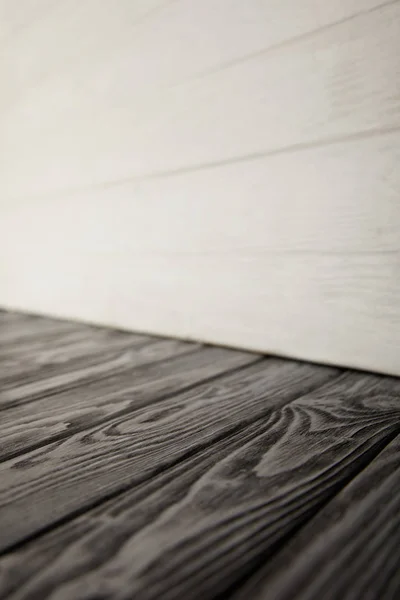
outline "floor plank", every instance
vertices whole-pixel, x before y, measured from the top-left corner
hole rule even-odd
[[[266,430],[213,466],[194,484],[182,500],[155,519],[144,531],[124,541],[118,552],[94,572],[77,578],[67,586],[67,596],[82,600],[90,593],[93,597],[154,599],[162,597],[167,599],[216,597],[252,570],[259,557],[271,552],[353,476],[364,467],[394,433],[393,415],[400,412],[387,406],[371,415],[362,402],[355,401],[347,408],[347,397],[337,411],[335,404],[322,408],[317,396],[311,395],[303,401],[295,401],[280,411],[272,414]]]
[[[153,341],[158,338],[150,336],[102,327],[67,322],[67,328],[59,330],[59,322],[65,327],[65,321],[14,313],[8,318],[4,312],[0,317],[0,333],[4,328],[4,323],[8,323],[7,328],[12,331],[17,327],[21,330],[15,340],[9,339],[0,345],[0,360],[14,361],[17,367],[18,362],[22,362],[24,367],[27,364],[45,363],[54,360],[57,364],[70,359],[78,353],[91,352],[107,344],[111,345],[125,342],[134,345]],[[31,323],[35,323],[37,328],[31,337],[20,337],[24,332],[25,325]]]
[[[400,597],[400,436],[397,436],[368,467],[353,480],[273,559],[268,562],[237,594],[233,595],[232,600],[294,600],[341,599],[346,600],[393,600]]]
[[[260,423],[257,421],[217,441],[212,445],[189,455],[180,462],[139,486],[133,488],[90,510],[9,553],[0,557],[0,600],[8,598],[31,599],[41,598],[45,600],[55,593],[63,593],[64,588],[79,577],[93,572],[100,566],[106,563],[123,545],[125,540],[137,534],[151,524],[153,520],[166,510],[180,502],[189,492],[192,486],[213,466],[247,442],[260,432]]]
[[[107,346],[111,349],[115,346],[131,345],[129,346],[139,345],[160,339],[148,336],[112,330],[105,330],[101,329],[90,331],[80,329],[73,332],[59,333],[58,331],[44,335],[38,335],[27,341],[3,344],[0,348],[0,359],[14,362],[16,366],[19,362],[24,368],[28,365],[44,364],[52,362],[59,365],[77,356],[102,350]]]
[[[120,517],[112,511],[109,523],[109,504],[96,516],[101,529],[92,530],[87,539],[81,534],[65,547],[57,567],[39,574],[34,585],[61,586],[56,598],[144,598],[211,598],[229,588],[252,570],[259,559],[271,552],[366,465],[399,428],[399,398],[382,395],[387,382],[360,374],[347,374],[279,409],[271,410],[264,398],[264,412],[258,414],[257,429],[219,460],[218,454],[205,471],[194,480],[176,502],[151,517],[142,528],[132,528],[129,518]],[[179,414],[173,416],[174,428],[167,426],[171,414],[146,429],[146,444],[136,439],[137,451],[131,455],[131,472],[140,468],[140,461],[156,460],[157,465],[168,466],[163,457],[167,446],[171,454],[182,442],[182,438],[192,441],[194,436],[186,433],[188,423],[177,424]],[[40,472],[47,457],[43,454],[29,457],[32,462],[14,463],[14,467]],[[234,422],[244,425],[251,409],[238,393]],[[213,426],[223,417],[226,423],[232,420],[233,405],[229,403],[229,415],[223,415],[220,398],[217,411],[214,396]],[[138,507],[127,497],[116,500],[135,512],[145,512],[149,495],[145,494],[144,504]],[[64,451],[52,468],[54,474],[63,469],[62,458],[69,461]],[[192,410],[191,424],[204,423],[201,413]],[[124,422],[122,434],[134,433],[133,420]],[[205,446],[209,445],[213,437],[198,425]],[[14,493],[13,509],[27,517]],[[39,494],[41,509],[50,510],[49,502]],[[174,430],[173,443],[160,439],[160,424],[165,439]],[[111,549],[105,558],[100,552],[105,545]],[[203,406],[208,394],[201,394],[199,406]],[[162,486],[155,494],[164,495],[169,491]],[[85,441],[89,446],[95,434],[91,433]],[[381,405],[371,407],[378,395]],[[57,482],[60,488],[66,480],[59,477]],[[127,457],[119,453],[120,461],[126,463]],[[226,399],[233,398],[228,385]],[[96,447],[96,462],[99,469],[99,454]],[[24,496],[22,481],[18,492]],[[132,439],[128,451],[133,451]],[[74,476],[74,486],[80,485]],[[99,488],[105,483],[98,479]],[[85,567],[88,560],[92,568]],[[193,452],[193,442],[188,446]]]
[[[33,338],[49,334],[55,336],[68,332],[74,332],[82,330],[82,326],[73,322],[63,321],[56,323],[52,321],[48,322],[44,320],[28,319],[17,319],[10,321],[0,321],[0,344],[13,343],[21,343],[28,342]]]
[[[0,409],[25,403],[50,394],[59,394],[65,391],[75,389],[93,381],[97,383],[105,378],[115,377],[121,374],[121,382],[122,384],[124,371],[130,376],[132,369],[140,365],[158,361],[196,351],[198,345],[172,340],[164,340],[139,345],[124,343],[120,350],[98,352],[91,356],[79,357],[70,361],[69,365],[54,369],[52,364],[49,368],[39,369],[38,377],[33,376],[25,378],[22,374],[21,378],[11,376],[11,381],[4,385],[0,394]],[[108,386],[104,384],[104,389]]]
[[[81,339],[72,340],[64,345],[61,340],[57,349],[53,350],[47,346],[31,353],[30,358],[25,354],[2,356],[2,371],[0,375],[0,384],[3,389],[17,387],[49,378],[53,375],[71,374],[75,371],[101,363],[105,364],[124,351],[151,344],[158,341],[150,338],[146,339],[125,337],[121,339],[93,339],[85,341]],[[164,340],[170,344],[171,340]]]
[[[315,365],[172,340],[151,338],[76,324],[53,335],[52,320],[28,315],[9,315],[0,311],[0,323],[13,323],[19,331],[0,347],[0,599],[107,600],[205,599],[308,600],[343,598],[350,600],[391,600],[397,597],[400,586],[396,568],[400,559],[400,493],[400,379]]]
[[[21,388],[3,392],[3,406],[7,405],[10,409],[3,412],[0,424],[0,461],[12,454],[17,454],[41,442],[47,443],[67,437],[86,428],[147,406],[152,410],[155,403],[170,395],[236,368],[258,361],[257,355],[210,348],[197,349],[195,345],[171,340],[165,340],[132,351],[123,353],[119,361],[101,364],[96,367],[101,374],[103,369],[106,377],[96,378],[90,369],[72,375],[80,377],[73,390],[69,379],[64,385],[69,388],[62,391],[64,376],[51,379],[52,390],[58,382],[58,391],[36,400],[33,408],[28,404],[17,405],[17,401],[21,398]],[[45,388],[41,382],[37,396],[45,389],[49,390],[49,385]],[[35,390],[35,386],[24,386],[23,393],[28,387]]]
[[[148,404],[150,391],[154,397],[158,385],[160,395],[173,394],[159,406],[149,406],[132,412],[127,411],[104,424],[90,428],[0,465],[0,509],[3,519],[0,549],[4,549],[57,520],[127,486],[137,484],[199,448],[228,433],[246,420],[251,421],[263,415],[268,416],[274,406],[284,404],[301,393],[325,382],[337,370],[277,360],[269,371],[269,361],[265,361],[265,377],[255,377],[254,370],[247,379],[242,372],[215,383],[206,384],[180,394],[178,390],[192,385],[210,374],[211,364],[217,364],[218,353],[226,354],[225,350],[207,349],[201,366],[201,352],[192,361],[192,370],[177,371],[173,361],[169,361],[166,373],[158,382],[149,378],[134,395],[134,389],[125,389],[119,396],[120,400],[140,402],[140,396]],[[238,358],[231,361],[231,368],[249,363],[249,355],[238,354]],[[107,378],[98,385],[111,384],[113,378]],[[32,500],[41,508],[36,511],[31,510]],[[15,518],[16,510],[21,517],[16,523]],[[162,362],[158,368],[166,368]]]

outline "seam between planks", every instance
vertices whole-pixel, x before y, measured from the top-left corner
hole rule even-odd
[[[308,40],[313,38],[320,33],[328,31],[344,24],[389,7],[397,4],[400,0],[388,0],[388,1],[365,10],[361,10],[358,12],[319,27],[294,36],[253,52],[244,55],[235,59],[225,61],[209,69],[201,71],[194,75],[186,78],[183,82],[180,82],[170,87],[178,87],[186,85],[188,83],[197,81],[207,77],[235,67],[240,64],[245,63],[266,55],[288,47],[295,46],[300,42]]]
[[[18,374],[21,377],[15,385],[15,375],[11,375],[9,379],[5,379],[3,382],[7,390],[12,390],[17,389],[27,384],[40,381],[43,382],[53,377],[71,374],[75,374],[84,368],[100,366],[106,361],[111,361],[116,356],[132,350],[141,350],[155,343],[157,343],[149,339],[148,341],[143,341],[137,344],[128,342],[122,342],[114,346],[99,348],[92,351],[88,350],[86,355],[79,355],[71,357],[71,361],[79,361],[79,366],[72,367],[68,367],[68,360],[65,364],[47,363],[43,363],[37,367],[55,371],[44,377],[28,371],[28,375],[26,375],[26,371]],[[10,360],[10,354],[3,354],[3,360]],[[33,394],[27,398],[35,398],[37,397]],[[107,358],[107,354],[114,356],[111,358]],[[103,340],[107,344],[109,340]],[[20,359],[16,358],[17,362]],[[3,406],[8,408],[8,405]]]
[[[79,427],[70,432],[66,431],[55,434],[43,441],[34,444],[28,445],[22,450],[11,451],[0,456],[0,464],[46,446],[67,439],[72,436],[81,433],[87,429],[91,429],[103,425],[112,420],[135,413],[138,409],[130,408],[126,408],[111,414],[111,416],[88,423],[86,425]],[[262,362],[266,358],[260,357],[247,364],[232,368],[226,371],[205,378],[197,382],[183,387],[152,400],[151,405],[154,406],[179,394],[188,392],[197,387],[213,381],[219,378],[234,374]],[[177,357],[173,356],[167,359],[146,363],[145,367],[160,362],[168,361]],[[183,354],[183,355],[194,353],[199,349],[195,349]],[[96,381],[106,379],[107,377],[96,378]],[[11,409],[18,405],[12,405],[5,408]],[[34,398],[32,402],[46,397]],[[69,391],[74,388],[68,388],[68,390],[61,390],[61,392]],[[118,373],[112,373],[112,376],[119,374]]]
[[[287,543],[299,533],[304,528],[309,525],[326,506],[331,502],[351,483],[365,470],[372,464],[375,460],[400,434],[400,426],[395,426],[391,432],[377,442],[364,454],[359,462],[359,467],[350,475],[335,486],[333,486],[332,493],[328,494],[320,504],[312,510],[310,508],[310,516],[306,518],[289,532],[277,541],[268,552],[264,553],[255,560],[250,572],[241,578],[221,594],[217,595],[214,600],[228,600],[231,596],[236,597],[236,593],[240,596],[242,586],[246,591],[246,586],[253,578],[262,577],[262,570],[268,560],[272,558],[285,548]]]
[[[134,369],[144,367],[149,367],[158,363],[168,362],[182,356],[186,356],[198,352],[204,348],[201,344],[200,346],[190,349],[184,352],[172,355],[166,358],[162,358],[148,362],[135,366],[116,368],[116,370],[103,375],[97,374],[90,378],[74,382],[61,386],[57,389],[52,389],[43,393],[34,394],[23,399],[11,401],[3,406],[0,405],[0,411],[13,409],[18,406],[24,405],[53,396],[79,388],[83,383],[87,384],[99,381],[104,381],[111,377],[122,374]],[[135,349],[141,349],[147,346],[151,346],[155,342],[145,342],[143,346],[136,346]],[[88,365],[90,366],[97,366],[96,365]],[[47,381],[45,379],[41,381]]]
[[[9,200],[28,203],[33,200],[45,201],[56,196],[59,199],[67,198],[77,194],[94,192],[98,190],[106,190],[130,184],[145,182],[182,176],[202,171],[212,170],[237,164],[263,160],[271,157],[302,152],[315,149],[322,149],[339,144],[350,143],[360,140],[365,140],[399,134],[400,126],[390,126],[360,130],[353,133],[329,136],[305,142],[300,142],[267,150],[261,150],[256,152],[224,158],[211,162],[197,163],[185,166],[180,166],[166,171],[162,170],[129,176],[123,178],[67,188],[53,190],[29,195],[9,196]]]
[[[60,518],[28,535],[21,540],[0,550],[0,558],[23,547],[27,543],[31,542],[43,536],[94,509],[135,488],[139,489],[149,481],[158,477],[161,473],[171,469],[190,458],[195,456],[204,451],[210,444],[206,442],[193,449],[188,448],[184,454],[169,463],[167,469],[164,465],[154,469],[151,474],[145,477],[139,483],[126,483],[97,499],[92,500],[81,507],[71,511],[68,515]],[[154,404],[188,391],[201,385],[228,375],[245,370],[250,367],[265,360],[265,356],[257,359],[252,363],[233,368],[226,372],[203,380],[186,388],[166,395],[158,400]],[[264,421],[265,414],[243,424],[234,425],[228,432],[222,432],[213,439],[212,445],[250,427],[259,421]],[[285,406],[320,389],[338,379],[342,378],[345,373],[341,372],[328,378],[323,382],[307,390],[307,392],[293,398],[284,404]],[[124,409],[118,416],[131,413],[135,411]],[[52,442],[48,441],[37,446],[39,447],[54,443],[54,438]],[[281,410],[271,408],[268,413]],[[65,436],[66,438],[79,432],[75,432]],[[102,424],[97,422],[94,427]],[[104,422],[110,420],[105,418]],[[82,428],[84,430],[91,426]],[[21,454],[25,454],[25,449]]]

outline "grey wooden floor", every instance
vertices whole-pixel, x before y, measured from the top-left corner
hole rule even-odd
[[[127,333],[109,329],[2,311],[0,324],[0,598],[74,600],[129,599],[257,599],[261,600],[320,599],[392,599],[400,597],[400,379],[320,366],[196,344]]]

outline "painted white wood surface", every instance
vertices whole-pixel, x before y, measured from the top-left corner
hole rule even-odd
[[[0,68],[5,84],[0,103],[0,304],[174,336],[181,336],[308,359],[400,374],[400,2],[327,0],[43,0],[0,0]]]

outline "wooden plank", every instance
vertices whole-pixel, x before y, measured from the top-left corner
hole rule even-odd
[[[22,343],[12,350],[7,344],[2,353],[0,350],[0,383],[2,391],[11,388],[19,388],[28,384],[37,384],[47,378],[50,387],[57,387],[57,378],[53,385],[50,378],[65,375],[70,376],[70,381],[74,381],[74,373],[99,364],[104,364],[104,370],[107,371],[106,363],[125,354],[129,360],[129,351],[140,353],[140,348],[146,346],[159,347],[171,348],[175,345],[176,350],[195,349],[196,344],[180,343],[169,340],[158,340],[154,338],[132,334],[124,334],[111,330],[93,334],[82,331],[64,336],[44,336],[39,341],[35,338],[35,342],[26,344]]]
[[[82,326],[76,323],[65,321],[42,320],[28,319],[21,320],[17,319],[16,321],[6,321],[0,323],[0,345],[4,348],[6,344],[24,343],[43,335],[49,334],[52,336],[59,336],[64,334],[78,331]]]
[[[31,317],[27,314],[3,309],[0,308],[0,324],[5,324],[20,321],[24,319],[27,320]]]
[[[346,2],[335,0],[328,10],[324,1],[300,0],[294,8],[292,1],[264,3],[252,0],[244,5],[233,0],[203,3],[160,0],[148,9],[158,9],[136,29],[137,2],[118,1],[110,13],[107,2],[95,0],[81,2],[64,0],[53,13],[38,21],[35,28],[9,42],[2,53],[8,84],[1,114],[1,134],[5,142],[3,188],[5,197],[25,197],[148,174],[194,166],[284,147],[400,125],[398,109],[397,64],[399,29],[399,8],[395,3],[369,0]],[[281,44],[297,36],[295,44]],[[156,51],[168,47],[168,52]]]
[[[0,460],[43,442],[63,439],[96,423],[103,423],[113,417],[153,404],[168,395],[230,370],[256,361],[258,356],[232,351],[208,348],[196,350],[195,346],[176,341],[167,340],[130,352],[126,352],[113,361],[98,364],[95,369],[86,369],[68,376],[53,377],[49,385],[47,381],[2,392],[0,407],[8,407],[7,411],[2,414],[0,428]],[[25,401],[37,397],[33,408]]]
[[[0,255],[3,242],[11,249],[10,260],[0,262],[1,300],[11,305],[31,307],[131,329],[242,347],[247,349],[400,374],[399,262],[400,246],[400,169],[400,133],[263,159],[141,183],[128,183],[122,187],[83,192],[68,198],[51,199],[11,209],[0,222]],[[37,265],[46,281],[52,279],[55,292],[51,295],[37,292]],[[55,224],[41,245],[32,233],[44,222]],[[28,230],[21,225],[21,211],[32,227]]]
[[[204,0],[200,6],[196,0],[131,2],[127,0],[116,0],[113,13],[107,12],[107,5],[96,0],[81,3],[69,1],[36,0],[31,7],[21,0],[17,4],[11,0],[0,0],[1,25],[8,30],[7,43],[1,46],[8,56],[24,56],[29,48],[32,55],[11,91],[29,94],[33,86],[48,86],[54,74],[54,65],[67,78],[73,70],[81,78],[91,79],[105,62],[114,66],[119,72],[125,63],[127,51],[131,57],[132,77],[142,85],[172,84],[258,53],[267,52],[278,45],[292,41],[319,30],[386,4],[387,0],[364,0],[361,7],[359,0],[350,0],[346,3],[334,2],[327,7],[323,0],[301,0],[295,5],[289,0],[248,1],[245,6],[235,0]],[[52,30],[56,31],[61,43],[53,47],[53,57],[44,51],[53,41]],[[158,46],[167,47],[169,51],[156,59],[150,49]],[[76,38],[76,48],[68,47],[68,35]],[[137,56],[143,60],[143,70],[138,69]]]
[[[120,0],[110,12],[107,2],[60,1],[55,11],[43,16],[26,35],[16,36],[2,55],[7,90],[1,97],[0,136],[3,142],[0,236],[0,302],[4,305],[34,309],[115,325],[312,360],[399,374],[399,222],[399,141],[398,44],[400,29],[399,2],[323,0],[248,1],[220,0],[139,3]],[[154,10],[140,25],[145,12]]]
[[[0,309],[0,333],[4,335],[4,342],[0,348],[2,357],[5,353],[16,351],[30,353],[31,349],[35,351],[50,342],[57,344],[57,340],[64,341],[87,338],[121,338],[129,335],[133,341],[135,338],[148,341],[148,336],[142,336],[120,329],[112,329],[96,324],[73,320],[63,317],[58,317],[42,314],[22,312],[6,309]],[[11,330],[16,335],[14,340],[10,334]]]
[[[103,334],[116,335],[123,335],[126,331],[115,329],[113,331],[100,325],[94,325],[90,323],[68,319],[68,318],[33,312],[25,311],[21,311],[5,308],[0,308],[0,327],[13,326],[19,331],[23,330],[24,328],[31,329],[38,332],[38,341],[51,333],[52,329],[56,330],[65,328],[67,333],[70,329],[71,333],[77,334],[79,330],[82,334],[91,335],[99,335]],[[30,344],[31,340],[24,340],[24,344]],[[18,344],[18,340],[12,343]]]
[[[170,369],[161,382],[153,382],[149,375],[141,393],[132,394],[128,389],[124,398],[139,405],[141,396],[145,395],[145,404],[150,404],[149,390],[160,388],[159,397],[169,395],[160,406],[149,406],[120,415],[107,422],[25,454],[0,465],[0,512],[2,516],[2,532],[0,546],[3,550],[30,535],[69,515],[130,486],[139,484],[182,458],[261,416],[268,418],[274,406],[282,406],[300,394],[324,383],[337,372],[328,368],[271,360],[265,362],[265,369],[256,364],[248,370],[179,394],[178,390],[190,387],[212,374],[212,363],[218,366],[217,353],[225,351],[210,349],[206,366],[198,364],[199,356],[192,364],[192,371],[180,372],[175,370],[176,366],[170,361]],[[235,362],[232,357],[231,368],[246,364],[250,357],[238,355]],[[31,511],[32,501],[40,510]]]
[[[85,365],[81,359],[81,366],[76,365],[73,371],[71,366],[45,378],[33,379],[29,382],[21,382],[8,386],[0,391],[0,409],[21,404],[53,394],[59,395],[63,392],[77,394],[73,390],[94,381],[98,389],[108,389],[111,380],[115,384],[119,376],[122,384],[124,373],[127,378],[132,378],[132,371],[138,366],[153,363],[195,351],[200,346],[172,340],[165,340],[137,347],[127,348],[119,351],[105,352],[95,360],[89,360]],[[240,354],[239,361],[245,357],[245,362],[254,360],[254,356],[250,354]],[[235,354],[233,360],[238,358]]]
[[[64,323],[67,321],[64,319],[54,318],[42,315],[35,313],[25,312],[21,312],[16,310],[12,310],[0,308],[0,323],[13,323],[18,325],[26,323],[37,323],[46,321],[49,325],[50,321],[54,324]]]
[[[74,352],[89,352],[102,347],[122,347],[129,342],[132,346],[152,342],[156,338],[148,336],[66,320],[43,316],[5,311],[0,312],[0,357],[2,370],[12,366],[8,361],[14,361],[16,367],[20,361],[22,370],[29,365],[43,364],[51,357],[58,363],[72,358]]]
[[[276,600],[308,600],[320,598],[331,600],[341,597],[345,600],[368,599],[390,600],[399,597],[400,589],[400,482],[400,439],[398,435],[368,467],[351,482],[331,501],[273,558],[236,594],[232,595],[232,600],[266,600],[272,598]]]
[[[52,361],[61,367],[63,363],[67,362],[76,356],[95,353],[106,349],[138,346],[157,341],[156,337],[120,332],[113,329],[106,329],[90,332],[78,329],[76,332],[59,334],[44,334],[22,342],[5,344],[0,349],[0,361],[9,361],[20,362],[22,367],[47,364]]]
[[[77,323],[69,330],[59,332],[57,327],[53,328],[50,324],[57,321],[49,318],[41,318],[35,326],[37,330],[34,336],[15,341],[9,340],[0,346],[0,359],[20,361],[25,365],[29,364],[45,364],[47,360],[58,361],[60,365],[65,361],[71,360],[73,356],[86,351],[89,353],[101,349],[117,347],[124,344],[138,345],[155,341],[153,337],[120,331],[115,329],[89,326],[85,324]]]
[[[399,426],[399,382],[350,372],[286,406],[282,389],[279,403],[266,391],[262,409],[253,425],[248,422],[257,415],[250,398],[259,392],[258,385],[253,387],[249,399],[244,403],[239,384],[226,389],[226,399],[239,396],[243,417],[235,416],[240,429],[229,438],[216,437],[215,453],[208,434],[204,442],[205,453],[196,454],[193,447],[180,463],[165,471],[159,461],[160,475],[133,490],[124,493],[53,532],[5,556],[1,561],[0,597],[18,589],[19,598],[50,598],[53,593],[77,600],[95,597],[141,598],[145,600],[216,597],[230,589],[251,572],[255,564],[270,553],[364,468],[394,435]],[[227,415],[223,416],[224,393],[215,406],[215,391],[210,396],[214,405],[208,428],[229,419],[237,409],[236,400]],[[152,459],[156,454],[156,437],[160,453],[164,444],[152,421],[146,440],[153,440]],[[38,471],[46,462],[46,455],[42,454],[18,467]],[[190,423],[204,434],[199,413],[194,410]],[[123,435],[134,431],[126,421]],[[178,429],[183,424],[175,413],[173,417]],[[207,394],[202,393],[196,405],[207,400]],[[169,442],[170,452],[178,441]],[[163,434],[168,434],[164,416]],[[94,439],[89,435],[86,440],[88,445]],[[139,465],[139,451],[135,455]]]
[[[65,391],[68,395],[71,388],[76,387],[80,388],[86,384],[93,393],[103,395],[114,391],[120,386],[134,385],[132,378],[137,366],[171,357],[175,355],[190,353],[198,348],[196,345],[172,340],[164,340],[115,354],[108,364],[106,355],[104,364],[100,362],[93,367],[59,375],[40,381],[3,390],[0,398],[2,407],[9,407],[53,393],[60,394]],[[192,365],[195,372],[200,368],[206,369],[212,359],[220,359],[224,363],[229,363],[232,367],[256,361],[257,356],[251,353],[243,353],[236,351],[206,349],[200,351],[200,355],[192,359],[183,357],[183,367],[190,370]],[[154,366],[155,374],[160,373],[175,376],[169,372],[171,368],[169,364],[164,366],[158,364]]]
[[[52,317],[45,315],[25,311],[23,312],[16,310],[12,310],[1,308],[0,311],[0,325],[7,324],[20,328],[26,326],[30,327],[31,326],[36,327],[42,324],[46,327],[51,328],[52,326],[56,327],[60,325],[75,328],[77,324],[76,322],[63,318]],[[82,323],[80,325],[82,329],[88,327],[88,326]]]
[[[0,599],[8,599],[17,591],[20,595],[21,599],[38,596],[44,599],[52,593],[59,592],[79,575],[91,571],[107,561],[111,555],[118,550],[124,539],[128,539],[146,527],[164,511],[181,500],[207,471],[263,430],[263,423],[258,422],[242,427],[237,431],[196,452],[191,453],[180,462],[162,471],[153,478],[108,501],[76,518],[23,545],[16,550],[0,557]],[[101,540],[108,540],[103,545]]]

